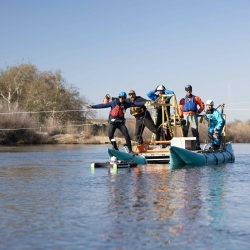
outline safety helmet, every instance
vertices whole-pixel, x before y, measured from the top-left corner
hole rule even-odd
[[[119,99],[120,97],[127,98],[127,96],[126,92],[120,92],[119,95]]]
[[[207,100],[206,103],[206,105],[214,106],[214,102],[211,100]]]
[[[186,92],[187,90],[191,90],[192,92],[192,86],[190,85],[186,85],[185,88]]]
[[[165,91],[166,90],[165,86],[161,85],[160,85],[156,88],[157,92],[159,90]]]

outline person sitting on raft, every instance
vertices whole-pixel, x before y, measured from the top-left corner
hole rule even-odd
[[[141,102],[130,102],[130,103],[126,101],[127,95],[125,92],[120,92],[119,95],[119,99],[116,99],[109,102],[105,104],[88,105],[85,107],[89,108],[98,109],[106,108],[110,107],[111,109],[109,117],[109,128],[108,132],[109,140],[112,142],[111,140],[114,138],[114,134],[117,128],[118,129],[119,129],[125,138],[127,147],[128,147],[129,153],[133,153],[132,148],[130,136],[128,132],[127,128],[125,124],[125,117],[124,117],[126,110],[127,109],[134,106],[143,106],[145,103],[145,101]],[[115,150],[119,150],[118,149],[117,145],[113,145]]]

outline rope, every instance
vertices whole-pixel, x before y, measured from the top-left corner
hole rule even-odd
[[[30,111],[26,112],[28,111],[18,112],[8,112],[0,113],[0,115],[3,114],[23,114],[27,113],[25,114],[40,113],[52,113],[67,112],[87,112],[87,110],[63,110],[61,111]]]
[[[226,109],[228,108],[225,109],[226,111],[231,110],[229,111],[236,110],[242,110],[242,111],[246,110],[250,110],[250,109]]]
[[[74,125],[60,126],[52,126],[44,127],[44,126],[33,128],[18,128],[2,129],[0,127],[0,131],[6,131],[15,130],[13,131],[18,130],[35,130],[45,128],[60,128],[75,127],[86,126],[101,125],[99,124],[82,124],[78,125]]]

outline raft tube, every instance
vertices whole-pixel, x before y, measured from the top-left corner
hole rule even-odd
[[[133,161],[140,165],[147,164],[147,161],[145,157],[141,155],[134,154],[123,152],[117,150],[111,149],[109,147],[108,152],[109,158],[111,158],[113,156],[117,158],[117,160],[120,160],[125,162],[129,162]]]
[[[198,166],[211,165],[216,165],[226,163],[231,163],[235,161],[235,159],[234,152],[232,148],[232,145],[229,141],[226,145],[226,150],[222,150],[210,151],[206,150],[198,151],[192,151],[177,147],[173,146],[170,147],[170,163],[172,166],[181,165],[194,165]]]

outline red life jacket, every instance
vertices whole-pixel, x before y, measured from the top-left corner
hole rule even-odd
[[[163,100],[162,96],[159,96],[155,101],[155,102],[160,103],[164,102],[163,101]],[[155,109],[160,110],[163,108],[161,106],[157,106],[156,108],[155,106]],[[169,103],[169,100],[165,100],[165,103]]]
[[[161,96],[157,98],[156,101],[156,102],[161,103],[162,101],[162,97]]]
[[[122,118],[123,120],[125,111],[124,106],[122,106],[116,105],[114,109],[112,111],[111,109],[110,115],[114,117],[121,118]]]

